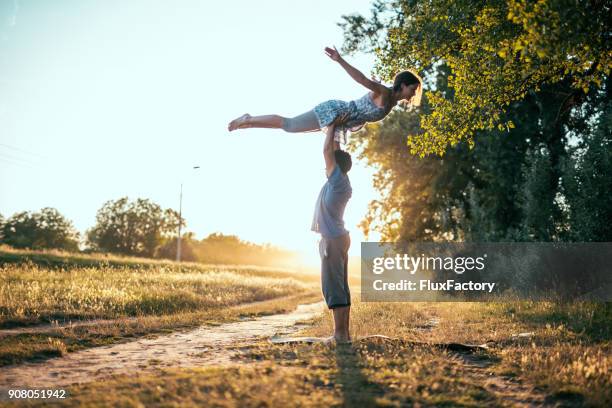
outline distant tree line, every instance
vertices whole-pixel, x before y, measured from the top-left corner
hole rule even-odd
[[[26,211],[17,213],[5,220],[0,213],[0,242],[16,248],[30,248],[35,249],[56,248],[71,251],[77,251],[78,249],[80,235],[75,229],[71,222],[61,215],[56,209],[47,207],[42,209],[38,212],[31,213]]]
[[[157,204],[147,199],[138,199],[130,202],[126,196],[119,199],[106,202],[97,212],[95,225],[82,236],[77,232],[72,223],[53,208],[44,208],[38,212],[19,212],[6,219],[0,213],[0,243],[17,248],[46,249],[57,249],[74,252],[79,251],[82,245],[85,252],[101,252],[140,257],[176,259],[178,225],[186,226],[185,220],[180,218],[177,212],[171,209],[163,209]],[[214,233],[201,240],[195,239],[193,233],[188,232],[182,235],[182,260],[198,262],[229,264],[289,265],[295,254],[269,245],[259,245],[240,240],[237,236]]]
[[[214,264],[246,264],[276,266],[287,266],[295,264],[296,254],[290,251],[284,250],[268,244],[261,245],[242,240],[237,235],[226,235],[219,233],[214,233],[201,240],[193,239],[193,233],[187,233],[182,236],[182,259]],[[175,236],[158,249],[157,256],[161,258],[176,259],[177,242]]]

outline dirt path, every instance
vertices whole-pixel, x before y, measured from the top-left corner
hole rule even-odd
[[[101,319],[81,320],[55,321],[51,323],[38,324],[31,326],[18,327],[7,329],[0,329],[0,338],[13,335],[46,333],[55,330],[60,330],[71,329],[77,327],[85,327],[122,322],[126,323],[129,322],[137,321],[139,317],[122,317],[114,319]],[[230,307],[238,310],[245,309],[264,304],[274,302],[278,302],[290,299],[294,299],[300,295],[290,295],[281,297],[244,303],[238,304]]]
[[[219,365],[240,364],[245,362],[231,359],[240,352],[236,345],[242,343],[249,343],[278,334],[284,336],[295,333],[306,326],[302,321],[309,319],[326,310],[324,301],[300,306],[293,312],[266,316],[214,326],[203,326],[194,330],[108,346],[89,349],[39,363],[32,363],[3,367],[0,379],[0,389],[15,388],[60,388],[73,384],[94,381],[116,374],[124,374],[132,372],[153,371],[159,368],[172,367],[200,367],[204,365]],[[458,351],[454,357],[461,366],[462,375],[496,396],[503,405],[525,407],[555,406],[544,395],[518,379],[495,374],[493,369],[496,363],[485,355]],[[428,333],[439,325],[439,319],[433,316],[415,330]],[[371,336],[362,341],[400,341],[402,340]]]
[[[305,327],[297,322],[309,319],[325,310],[324,301],[311,304],[300,305],[292,313],[271,315],[215,326],[204,326],[191,331],[175,333],[150,339],[142,339],[127,343],[89,349],[69,354],[64,357],[51,359],[41,363],[28,363],[12,366],[3,367],[0,379],[0,389],[19,387],[23,388],[60,387],[76,383],[88,382],[107,376],[136,370],[140,371],[160,367],[192,367],[213,364],[229,364],[236,351],[226,347],[237,342],[271,336],[276,333],[291,334]]]
[[[69,329],[77,327],[84,327],[115,323],[119,321],[127,322],[132,321],[136,321],[137,317],[124,317],[120,319],[98,319],[78,321],[71,321],[67,323],[58,323],[58,322],[42,324],[38,324],[34,326],[13,328],[14,329],[0,329],[0,338],[11,335],[30,334],[44,333],[55,330],[60,330]]]
[[[469,354],[462,353],[458,355],[463,360],[464,370],[464,376],[474,380],[474,383],[480,384],[486,390],[497,397],[505,405],[515,407],[551,407],[556,405],[547,401],[546,395],[536,390],[531,386],[522,383],[520,379],[498,375],[491,370],[495,363],[489,359]]]
[[[458,352],[455,354],[463,367],[463,376],[472,379],[475,384],[479,384],[486,390],[497,397],[504,405],[515,407],[549,407],[556,406],[547,400],[545,394],[536,390],[531,386],[522,383],[520,379],[496,374],[493,369],[496,363],[483,354],[477,354],[465,352]],[[415,328],[422,332],[428,332],[434,329],[439,325],[440,321],[439,317],[433,316],[424,324]],[[513,335],[512,338],[528,337],[534,334],[530,332]]]

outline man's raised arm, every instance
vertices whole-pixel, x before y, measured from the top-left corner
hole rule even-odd
[[[326,136],[324,144],[323,153],[325,161],[326,169],[326,173],[328,177],[330,176],[333,171],[336,164],[335,161],[334,151],[339,147],[339,143],[334,140],[334,136],[335,124],[331,123],[327,128]]]

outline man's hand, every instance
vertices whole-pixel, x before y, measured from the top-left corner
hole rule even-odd
[[[348,119],[350,115],[347,111],[337,117],[336,118],[329,127],[330,128],[327,129],[332,128],[332,132],[336,133],[335,132],[335,128],[339,125],[343,125]],[[340,145],[338,141],[334,140],[333,143],[333,150],[336,150],[340,149]]]
[[[328,57],[337,62],[338,62],[343,59],[342,58],[339,53],[335,46],[333,46],[333,49],[329,47],[325,47],[325,52]]]
[[[342,114],[337,116],[336,118],[330,126],[334,126],[334,127],[345,123],[349,116],[349,114],[350,113],[346,112]]]

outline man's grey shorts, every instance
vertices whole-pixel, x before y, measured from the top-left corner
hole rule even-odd
[[[350,238],[348,233],[337,238],[327,238],[321,237],[319,244],[319,251],[321,258],[321,274],[322,292],[327,305],[329,309],[351,305],[350,292],[348,282],[348,250],[350,246]]]

